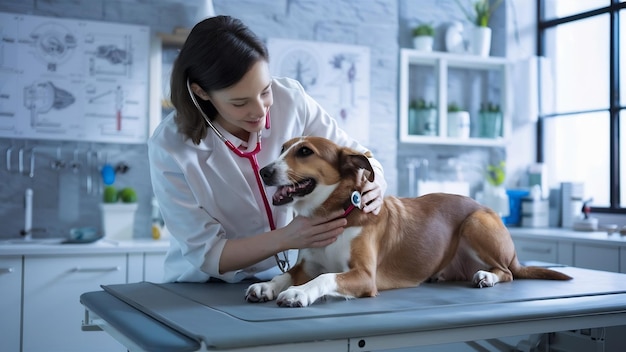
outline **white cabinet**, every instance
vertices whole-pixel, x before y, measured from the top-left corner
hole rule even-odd
[[[0,339],[2,345],[2,349],[6,351],[20,351],[20,340],[21,318],[20,310],[22,290],[22,256],[14,256],[12,257],[0,257]]]
[[[620,272],[622,273],[626,273],[626,247],[622,247],[621,249],[620,247]]]
[[[400,141],[404,143],[492,146],[503,146],[511,128],[510,118],[511,114],[508,102],[509,98],[510,71],[508,61],[503,58],[453,54],[442,52],[422,52],[410,49],[401,49],[400,58],[399,116]],[[409,104],[422,98],[428,106],[432,102],[436,110],[436,120],[433,135],[424,135],[409,126]],[[448,106],[453,103],[465,111],[470,113],[470,138],[448,137]],[[479,111],[488,104],[498,107],[502,115],[501,125],[493,137],[487,137],[479,132],[481,123]],[[416,126],[423,126],[420,121]]]
[[[620,248],[614,247],[586,244],[576,244],[574,250],[574,266],[584,268],[607,271],[614,272],[619,272],[620,268]]]
[[[574,243],[565,241],[529,239],[514,239],[515,244],[518,257],[520,261],[527,261],[532,260],[567,265],[582,268],[614,272],[626,272],[620,268],[620,248],[607,246],[596,245],[585,243]],[[622,261],[626,261],[626,256],[622,256]],[[622,247],[621,252],[626,252]]]
[[[147,252],[145,253],[130,253],[128,256],[129,269],[128,274],[128,283],[146,281],[156,283],[162,283],[164,276],[164,267],[165,253],[161,252]]]
[[[550,263],[558,263],[558,246],[556,241],[529,240],[525,239],[514,239],[514,242],[517,255],[519,261],[540,261]]]
[[[39,351],[126,351],[124,347],[104,332],[82,332],[81,327],[81,319],[84,315],[84,308],[79,301],[80,293],[99,290],[101,284],[122,284],[127,282],[127,254],[122,254],[53,256],[24,256],[23,329],[23,352]]]
[[[80,302],[80,295],[86,292],[101,290],[101,285],[120,284],[143,281],[161,282],[163,277],[163,262],[168,245],[166,241],[137,240],[115,244],[103,242],[87,245],[41,245],[33,244],[0,246],[0,351],[22,352],[41,351],[126,351],[127,349],[104,331],[82,331],[82,323],[86,311]]]
[[[626,273],[626,243],[621,240],[617,241],[609,237],[604,233],[595,233],[591,234],[562,230],[546,229],[543,236],[541,229],[520,229],[510,230],[514,241],[518,259],[522,261],[540,261],[597,270]]]
[[[144,261],[143,265],[144,271],[144,281],[156,283],[162,283],[164,276],[164,267],[165,253],[144,253]]]

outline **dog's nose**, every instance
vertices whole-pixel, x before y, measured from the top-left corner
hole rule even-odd
[[[274,175],[275,172],[273,166],[272,168],[272,164],[267,166],[263,167],[259,172],[262,179],[266,185],[271,185],[272,179]]]

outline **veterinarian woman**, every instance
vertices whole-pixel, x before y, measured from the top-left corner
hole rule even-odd
[[[271,199],[275,188],[267,186],[267,196],[258,175],[258,169],[278,158],[283,143],[293,137],[309,135],[322,136],[363,152],[368,151],[338,127],[332,117],[305,92],[297,81],[285,78],[273,78],[269,72],[267,48],[240,20],[226,16],[217,16],[202,21],[193,28],[174,63],[171,78],[171,100],[176,110],[162,121],[148,142],[152,185],[166,225],[172,236],[171,243],[165,262],[165,281],[204,282],[212,278],[234,283],[250,277],[269,278],[279,273],[277,268],[295,264],[295,255],[288,259],[288,250],[329,245],[341,234],[346,223],[340,212],[317,218],[294,217],[288,205],[273,207]],[[381,164],[372,158],[375,169],[375,181],[367,184],[362,195],[363,211],[378,214],[386,186]]]

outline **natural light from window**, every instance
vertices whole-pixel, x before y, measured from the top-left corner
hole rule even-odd
[[[546,19],[548,19],[564,17],[583,12],[599,8],[608,6],[611,0],[546,0]]]
[[[593,198],[592,206],[605,207],[610,206],[609,181],[609,110],[609,15],[599,15],[590,18],[560,25],[547,31],[546,52],[551,62],[553,83],[553,101],[544,106],[543,114],[576,112],[603,109],[608,109],[602,112],[590,112],[545,119],[545,161],[548,167],[548,179],[551,187],[556,188],[563,182],[584,182],[585,198]],[[587,10],[608,5],[609,0],[595,0],[591,1],[552,1],[557,16],[570,15],[581,10]]]
[[[621,138],[620,151],[620,163],[621,167],[620,174],[620,207],[626,208],[626,110],[622,110],[620,114],[620,136],[625,136]],[[626,35],[620,35],[620,70],[621,106],[626,108]],[[626,27],[626,10],[622,10],[619,17],[622,28]]]

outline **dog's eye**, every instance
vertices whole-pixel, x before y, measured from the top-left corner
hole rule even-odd
[[[297,150],[297,156],[300,157],[305,157],[310,155],[313,154],[313,151],[309,148],[305,146],[302,147]]]

